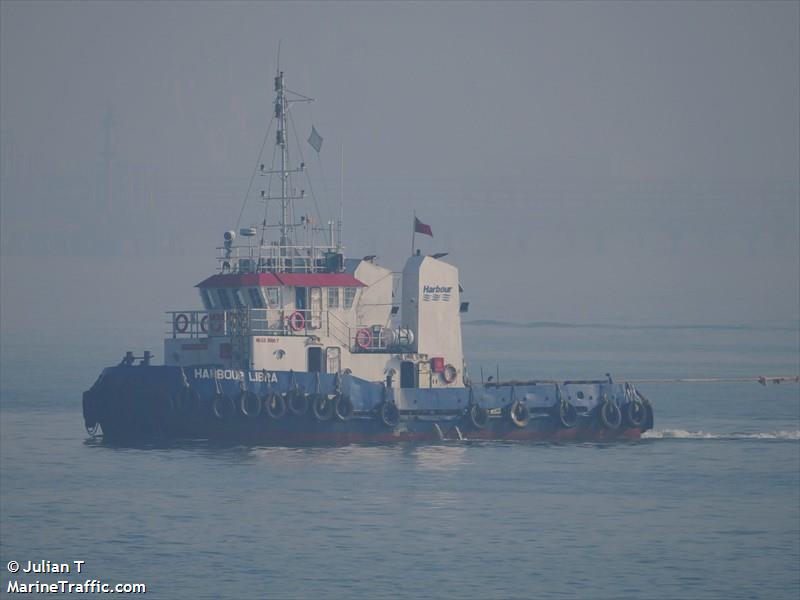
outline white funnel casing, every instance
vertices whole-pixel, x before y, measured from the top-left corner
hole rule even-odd
[[[460,313],[459,277],[457,268],[440,260],[427,256],[412,256],[407,261],[402,274],[402,298],[401,321],[403,327],[412,329],[415,337],[412,349],[421,354],[427,354],[429,358],[443,357],[445,364],[451,364],[459,372],[456,381],[461,381],[463,365]]]

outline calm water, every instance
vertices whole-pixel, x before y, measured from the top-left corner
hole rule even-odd
[[[800,392],[797,385],[720,384],[639,386],[656,404],[656,431],[639,443],[564,445],[454,442],[430,445],[371,445],[306,449],[210,446],[202,443],[165,448],[113,448],[88,440],[82,429],[80,397],[104,364],[116,362],[126,348],[159,350],[155,332],[106,330],[74,347],[57,339],[25,345],[29,338],[8,333],[3,336],[0,417],[1,596],[6,594],[9,560],[87,561],[82,574],[68,580],[100,579],[108,583],[144,582],[150,598],[781,598],[797,600],[800,586]],[[498,360],[502,377],[590,377],[610,372],[621,377],[792,374],[800,369],[800,335],[794,327],[703,329],[511,328],[493,325],[465,327],[465,343],[474,379],[494,372]],[[58,581],[60,574],[17,577],[18,581]]]

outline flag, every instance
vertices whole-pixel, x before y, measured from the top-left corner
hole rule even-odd
[[[323,140],[323,139],[312,124],[312,130],[308,140],[308,142],[319,154]]]
[[[427,235],[433,237],[432,230],[430,226],[421,222],[418,218],[414,217],[414,232]]]

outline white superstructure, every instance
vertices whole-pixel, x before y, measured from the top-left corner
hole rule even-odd
[[[295,215],[295,201],[306,198],[297,180],[308,175],[304,161],[295,168],[291,167],[286,120],[293,103],[312,101],[285,88],[282,71],[275,79],[276,165],[269,169],[260,164],[259,172],[268,182],[261,196],[265,203],[265,217],[260,226],[240,228],[238,237],[246,243],[236,243],[237,231],[226,232],[219,256],[217,273],[197,285],[204,310],[169,311],[171,330],[165,342],[165,365],[203,365],[254,370],[334,373],[347,372],[369,381],[379,381],[396,388],[464,387],[464,372],[460,322],[461,301],[457,268],[435,257],[416,254],[409,257],[398,281],[395,273],[376,263],[375,258],[345,259],[341,242],[341,222],[316,223],[311,215]],[[280,205],[280,220],[271,224],[266,211],[272,201]],[[275,241],[268,241],[271,230],[277,233]]]

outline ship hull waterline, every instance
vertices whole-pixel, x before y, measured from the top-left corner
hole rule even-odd
[[[433,442],[445,440],[489,440],[567,442],[606,442],[618,440],[638,440],[643,432],[653,427],[652,409],[648,403],[646,417],[636,425],[621,417],[618,424],[599,417],[600,404],[579,406],[572,422],[565,423],[552,408],[536,406],[536,398],[522,386],[496,386],[492,388],[473,386],[443,392],[418,388],[412,397],[379,384],[345,376],[308,373],[223,370],[198,366],[182,368],[159,366],[119,366],[106,368],[90,390],[83,394],[84,423],[91,433],[101,429],[104,442],[132,442],[150,440],[201,440],[260,445],[302,445],[383,442]],[[315,410],[313,398],[327,397],[332,400],[346,395],[350,411]],[[289,399],[278,412],[266,409],[270,397]],[[303,414],[292,404],[291,395],[306,397],[299,402]],[[549,388],[539,385],[536,391],[543,399]],[[479,406],[484,418],[476,419],[473,412]],[[382,410],[387,403],[396,410],[394,414]]]

